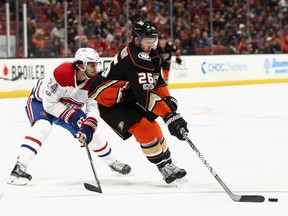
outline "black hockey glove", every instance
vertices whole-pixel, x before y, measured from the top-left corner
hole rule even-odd
[[[177,99],[171,96],[166,96],[168,97],[163,98],[163,100],[168,106],[171,110],[172,111],[177,111],[178,106],[178,102]]]
[[[176,57],[176,62],[177,64],[181,64],[182,62],[182,61],[180,57]]]
[[[166,124],[167,125],[171,135],[175,136],[180,140],[185,140],[181,132],[182,127],[188,134],[189,130],[187,128],[187,122],[182,118],[180,114],[175,112],[172,112],[163,117],[163,119]]]

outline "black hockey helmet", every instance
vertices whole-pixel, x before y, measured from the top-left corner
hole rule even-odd
[[[162,33],[159,37],[159,41],[161,39],[166,39],[166,36],[163,34]]]
[[[158,38],[158,31],[155,25],[150,21],[144,21],[140,20],[140,21],[135,22],[132,28],[131,35],[133,40],[136,37],[138,37],[141,42],[141,39],[145,37],[150,38]]]

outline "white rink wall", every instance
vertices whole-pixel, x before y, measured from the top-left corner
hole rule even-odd
[[[283,54],[278,55],[228,55],[186,56],[182,56],[182,61],[181,65],[175,63],[175,59],[172,60],[169,83],[170,88],[198,87],[232,85],[284,82],[288,82],[288,62],[287,55]],[[73,61],[73,58],[42,58],[40,59],[0,59],[0,97],[9,97],[9,95],[16,96],[27,95],[35,83],[37,79],[47,76],[53,72],[54,68],[64,61]],[[112,58],[103,57],[103,67],[106,67]],[[19,75],[19,73],[24,73],[17,81],[10,81]]]

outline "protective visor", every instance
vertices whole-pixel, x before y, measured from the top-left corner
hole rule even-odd
[[[150,38],[144,37],[143,39],[142,37],[140,44],[141,42],[141,45],[153,47],[155,49],[156,49],[158,42],[158,37],[154,38]]]

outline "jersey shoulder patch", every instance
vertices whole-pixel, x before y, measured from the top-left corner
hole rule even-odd
[[[59,85],[63,87],[68,86],[75,86],[75,80],[74,64],[71,62],[66,62],[68,63],[63,63],[57,67],[55,69],[53,74],[55,79]]]
[[[144,52],[139,49],[132,43],[130,43],[128,47],[128,53],[131,60],[134,65],[142,69],[143,70],[152,71],[155,69],[152,61],[150,55]]]

